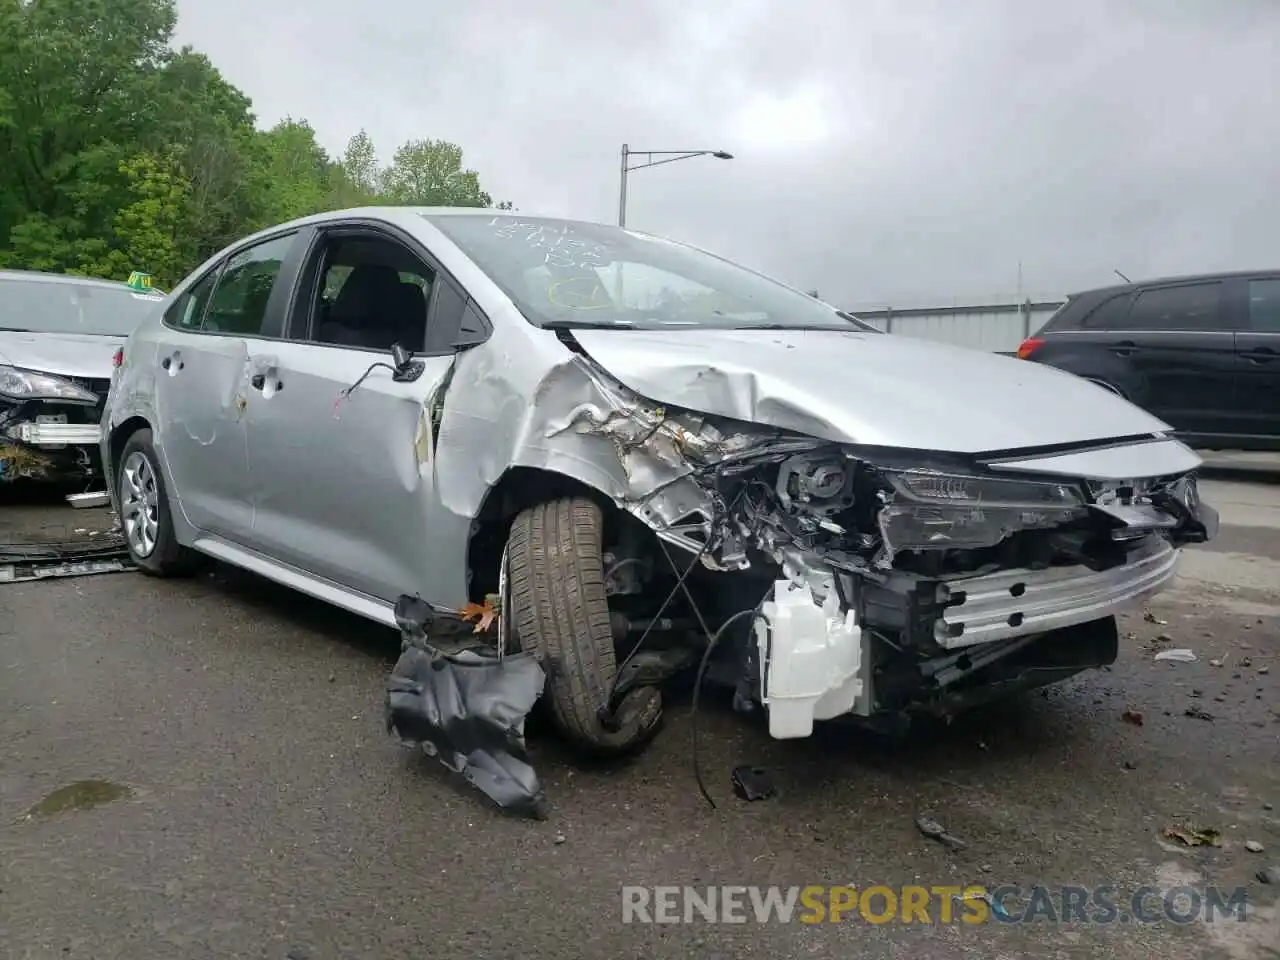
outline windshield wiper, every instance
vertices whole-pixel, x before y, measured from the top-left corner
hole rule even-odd
[[[32,330],[25,328],[0,327],[0,332],[33,332]]]
[[[619,320],[589,319],[576,319],[560,318],[545,320],[539,325],[544,329],[602,328],[611,329],[628,329],[633,330],[640,328],[631,321]]]

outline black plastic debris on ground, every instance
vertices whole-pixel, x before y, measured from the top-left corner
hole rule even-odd
[[[771,798],[775,795],[776,789],[769,777],[767,771],[760,767],[746,765],[734,768],[731,774],[731,781],[735,794],[741,799],[748,801],[753,801]]]
[[[395,606],[395,616],[402,635],[402,653],[387,683],[386,728],[405,741],[419,746],[494,800],[500,807],[519,814],[541,818],[545,816],[541,785],[529,759],[523,733],[524,719],[544,690],[545,676],[539,663],[525,652],[498,657],[493,648],[474,641],[453,642],[433,636],[442,618],[421,598],[402,596]]]

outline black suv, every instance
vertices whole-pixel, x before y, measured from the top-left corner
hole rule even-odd
[[[1254,271],[1145,281],[1073,294],[1042,328],[1019,346],[1019,358],[1049,364],[1109,388],[1169,423],[1183,440],[1199,448],[1280,449],[1280,271]]]

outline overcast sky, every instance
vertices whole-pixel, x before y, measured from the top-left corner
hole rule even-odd
[[[442,138],[458,142],[489,193],[525,211],[615,221],[620,144],[637,149],[725,149],[733,161],[698,158],[632,174],[627,224],[705,246],[845,306],[930,304],[1017,292],[1021,268],[1023,293],[1048,295],[1113,282],[1116,267],[1131,277],[1280,264],[1280,0],[697,0],[469,0],[446,3],[439,0],[179,0],[178,43],[192,43],[252,98],[263,126],[289,115],[308,119],[335,154],[358,128],[367,128],[384,160],[407,138]]]

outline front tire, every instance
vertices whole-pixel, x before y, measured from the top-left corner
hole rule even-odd
[[[124,445],[115,479],[122,532],[132,561],[143,573],[160,577],[190,575],[199,565],[200,555],[179,544],[175,535],[171,510],[163,477],[153,445],[151,430],[143,428],[133,433]]]
[[[506,580],[512,617],[511,634],[518,646],[538,658],[547,673],[547,692],[556,725],[578,747],[597,754],[619,754],[644,744],[656,733],[662,718],[662,693],[654,687],[640,687],[628,692],[608,728],[601,722],[600,709],[607,705],[618,671],[605,588],[602,555],[602,516],[598,505],[584,498],[566,498],[533,506],[516,516],[508,540]]]

